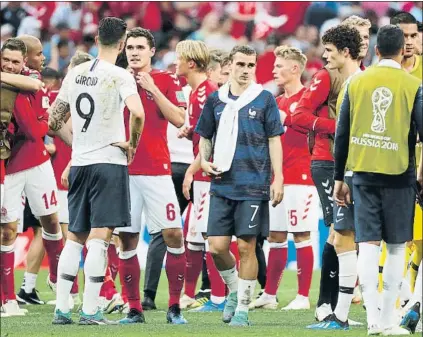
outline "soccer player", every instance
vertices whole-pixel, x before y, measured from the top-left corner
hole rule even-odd
[[[338,297],[339,277],[338,279],[339,265],[338,258],[333,243],[335,234],[333,228],[333,157],[332,153],[333,143],[333,135],[335,131],[336,102],[341,88],[346,79],[337,69],[330,69],[326,66],[314,75],[311,85],[304,93],[292,117],[291,121],[294,128],[305,129],[309,131],[309,147],[312,155],[311,169],[312,177],[318,192],[323,211],[325,225],[331,229],[323,251],[319,297],[316,309],[315,316],[318,321],[322,321],[333,313],[337,303]],[[370,26],[370,22],[357,16],[353,16],[348,19],[353,22],[347,25],[363,31],[361,34],[364,44],[368,46],[368,30]],[[364,58],[365,54],[360,57]]]
[[[122,20],[111,16],[100,20],[97,39],[99,51],[97,59],[82,64],[70,70],[63,82],[60,92],[50,110],[49,128],[68,145],[72,145],[72,162],[69,177],[68,201],[69,205],[69,225],[66,243],[59,260],[59,277],[57,285],[57,301],[54,315],[53,324],[72,324],[68,298],[79,267],[80,255],[86,241],[88,251],[84,266],[85,284],[82,309],[80,315],[79,324],[88,325],[110,324],[98,307],[99,292],[104,280],[107,259],[106,255],[113,228],[130,226],[129,181],[127,167],[132,161],[144,125],[144,112],[134,78],[126,71],[115,66],[117,56],[124,49],[126,34],[126,23]],[[131,113],[131,125],[129,142],[125,142],[125,130],[123,112],[124,103]],[[64,121],[70,110],[73,132]]]
[[[204,172],[212,176],[210,191],[210,210],[207,230],[207,234],[210,250],[217,268],[229,289],[229,293],[223,314],[223,321],[233,326],[248,326],[248,307],[255,288],[257,275],[256,240],[257,235],[268,236],[268,199],[273,200],[273,207],[280,203],[283,197],[282,148],[279,136],[284,132],[276,102],[272,95],[252,80],[256,68],[257,52],[249,46],[238,46],[233,48],[230,54],[231,66],[231,79],[207,99],[195,130],[201,137],[199,146],[201,159],[201,166]],[[241,259],[239,279],[235,264],[235,260],[229,250],[232,235],[236,236]],[[270,187],[270,178],[271,168],[273,168],[274,180]],[[214,147],[211,139],[216,136]],[[213,163],[209,160],[213,151]]]
[[[348,316],[349,310],[354,294],[354,290],[357,280],[357,255],[354,232],[353,204],[347,208],[334,205],[334,226],[335,234],[334,245],[339,261],[339,292],[337,304],[333,314],[327,318],[322,322],[308,326],[311,329],[316,329],[345,330],[349,329]],[[356,74],[361,73],[361,55],[366,55],[368,48],[368,43],[362,39],[358,30],[344,23],[331,29],[324,33],[323,42],[329,69],[338,69],[343,76],[347,77],[346,84]],[[352,189],[352,171],[347,171],[345,175],[345,181]],[[343,90],[341,90],[337,102],[337,114],[343,95]],[[368,36],[369,32],[364,30]]]
[[[49,279],[52,283],[57,274],[57,259],[63,247],[62,236],[56,213],[58,207],[56,197],[56,186],[48,154],[44,146],[43,139],[48,130],[46,114],[40,105],[35,105],[30,103],[33,99],[32,95],[18,95],[15,104],[15,109],[12,122],[14,126],[13,146],[6,170],[5,189],[1,219],[2,227],[1,264],[3,268],[13,270],[14,262],[14,243],[16,239],[17,223],[20,211],[21,195],[24,190],[34,215],[39,216],[43,229],[43,243],[49,257],[50,275]],[[18,74],[22,71],[26,52],[26,46],[21,40],[11,39],[8,43],[3,45],[2,54],[2,71]],[[15,295],[11,293],[14,286],[13,272],[5,273],[2,281],[7,284],[9,299],[15,301]]]
[[[348,167],[354,172],[353,183],[356,240],[359,244],[358,273],[367,314],[368,334],[399,335],[409,335],[409,331],[395,325],[395,304],[399,291],[402,275],[402,267],[406,242],[411,240],[414,210],[416,171],[414,159],[416,130],[411,123],[416,123],[419,136],[423,138],[422,93],[421,81],[400,69],[404,51],[404,34],[398,26],[388,25],[379,29],[377,39],[376,52],[380,62],[374,67],[353,77],[347,85],[340,109],[335,142],[335,181],[334,200],[340,206],[346,206],[351,203],[349,187],[344,183],[345,168],[348,160]],[[378,310],[377,292],[379,247],[382,239],[386,242],[388,253],[384,275],[384,288],[381,311]]]
[[[189,126],[184,128],[181,132],[185,137],[192,138],[193,152],[195,160],[186,171],[183,186],[183,191],[186,198],[190,199],[190,191],[192,183],[194,192],[193,208],[193,215],[190,220],[187,236],[187,268],[184,294],[181,300],[181,305],[186,308],[196,308],[195,292],[197,281],[203,265],[204,238],[202,233],[206,233],[209,210],[209,198],[210,178],[201,171],[199,152],[199,147],[200,136],[192,131],[196,126],[206,100],[212,92],[217,91],[217,85],[208,75],[208,69],[213,68],[213,64],[218,60],[212,60],[211,55],[206,45],[200,41],[180,41],[176,47],[177,58],[175,62],[177,75],[186,77],[188,84],[191,88],[188,108]],[[213,276],[210,274],[211,291],[214,291],[211,301],[216,307],[224,302],[225,294],[224,286],[216,289]],[[216,82],[220,79],[220,64],[218,64],[219,72],[214,78]],[[222,283],[221,279],[217,281]]]
[[[288,232],[293,233],[297,251],[298,271],[298,283],[299,287],[297,296],[284,310],[310,309],[310,303],[308,298],[312,277],[314,258],[310,235],[310,231],[317,230],[318,218],[318,195],[311,177],[310,166],[310,154],[308,148],[306,134],[297,131],[290,127],[291,114],[295,109],[305,89],[301,82],[301,77],[307,61],[306,57],[299,49],[286,46],[276,47],[274,53],[276,57],[273,72],[276,84],[284,89],[285,93],[276,99],[281,115],[282,122],[287,129],[281,137],[283,149],[283,172],[285,188],[284,201],[273,209],[269,203],[270,225],[270,231],[269,242],[270,246],[267,270],[267,280],[264,292],[261,297],[251,303],[250,307],[276,309],[278,305],[276,295],[280,280],[287,261],[288,244],[287,239]]]
[[[130,310],[126,318],[121,320],[121,324],[144,323],[139,291],[140,269],[136,249],[138,244],[141,227],[141,218],[143,210],[147,215],[149,233],[156,233],[161,232],[167,247],[166,271],[169,283],[169,307],[166,320],[174,325],[187,323],[180,311],[179,301],[184,279],[184,270],[186,261],[179,206],[171,175],[171,167],[169,151],[167,145],[167,126],[169,122],[178,127],[182,126],[184,122],[186,102],[177,77],[170,72],[152,69],[151,60],[155,52],[155,39],[149,30],[141,28],[134,28],[128,32],[125,49],[128,64],[134,75],[138,84],[138,92],[146,111],[146,124],[139,148],[133,162],[129,167],[131,200],[131,227],[119,229],[119,234],[121,241],[119,271],[121,282],[126,290]]]

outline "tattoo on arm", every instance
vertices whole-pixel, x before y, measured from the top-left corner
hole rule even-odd
[[[55,132],[59,130],[64,126],[67,113],[70,111],[70,107],[69,103],[66,102],[59,99],[56,99],[53,105],[49,108],[48,113],[49,111],[49,127],[52,131],[56,131]]]
[[[144,120],[141,118],[136,117],[131,114],[130,127],[130,138],[129,143],[130,141],[130,146],[135,149],[138,146],[139,140],[141,136],[144,124]]]
[[[203,160],[208,161],[210,160],[212,153],[212,142],[210,139],[202,138],[201,137],[200,148],[200,154]]]

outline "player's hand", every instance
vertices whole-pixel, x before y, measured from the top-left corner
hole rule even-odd
[[[274,180],[270,188],[270,199],[272,202],[272,207],[276,207],[283,199],[284,194],[284,190],[283,179],[274,179]]]
[[[61,176],[61,183],[67,190],[69,187],[69,183],[68,179],[70,171],[70,166],[68,165],[63,172]]]
[[[153,92],[156,87],[154,81],[148,72],[141,72],[136,75],[136,80],[139,85],[144,89],[150,92]]]
[[[209,176],[211,176],[218,177],[222,172],[218,170],[217,166],[214,163],[203,160],[201,162],[201,167],[204,172]]]
[[[193,127],[191,126],[184,126],[179,129],[177,136],[180,139],[184,138],[191,139],[192,137],[193,131]]]
[[[183,192],[184,195],[187,200],[190,200],[190,192],[193,180],[193,174],[189,172],[186,172],[184,179],[182,188]]]
[[[125,142],[121,142],[113,143],[112,146],[118,147],[125,153],[127,157],[128,164],[129,166],[132,162],[134,158],[135,154],[135,149],[130,145],[129,141]]]
[[[351,204],[351,194],[350,190],[348,186],[345,182],[336,180],[335,182],[334,191],[333,197],[337,205],[341,207],[348,207],[349,204]]]

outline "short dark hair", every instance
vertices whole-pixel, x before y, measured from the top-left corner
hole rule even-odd
[[[418,32],[423,32],[423,23],[421,22],[417,22],[418,30]]]
[[[376,45],[381,56],[384,57],[393,57],[398,55],[404,47],[405,41],[404,35],[401,29],[396,25],[387,25],[382,27],[378,30],[377,37],[377,41]]]
[[[359,57],[360,49],[362,40],[360,35],[357,29],[355,28],[344,25],[338,25],[338,26],[331,28],[326,31],[322,37],[322,44],[332,44],[336,47],[338,51],[342,51],[344,48],[348,48],[352,59],[355,60]]]
[[[238,45],[240,46],[235,46],[231,51],[229,55],[229,59],[232,63],[233,59],[233,58],[236,53],[240,53],[246,55],[255,55],[256,57],[256,62],[257,60],[257,55],[258,57],[256,50],[252,47],[248,45]]]
[[[62,39],[61,41],[60,39],[57,45],[58,50],[59,49],[63,47],[69,47],[69,41],[65,39]]]
[[[391,25],[408,24],[417,24],[417,21],[415,17],[411,14],[408,12],[403,11],[396,13],[392,18],[391,16],[390,23]]]
[[[7,49],[14,51],[21,51],[22,55],[25,57],[27,53],[27,48],[24,42],[21,40],[17,38],[8,38],[4,43],[1,49],[2,52]]]
[[[132,29],[128,32],[126,42],[130,37],[134,38],[141,37],[147,38],[146,39],[150,48],[155,48],[156,44],[155,43],[155,39],[150,30],[144,28],[138,27]]]
[[[45,79],[53,79],[58,80],[61,78],[61,74],[56,70],[52,68],[48,67],[46,67],[42,69],[41,74],[42,78]]]
[[[114,17],[106,17],[100,20],[98,31],[99,41],[101,45],[106,46],[113,46],[117,45],[120,40],[125,36],[126,32],[127,24],[121,19]]]

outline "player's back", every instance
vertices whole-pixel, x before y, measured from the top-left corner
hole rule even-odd
[[[120,149],[110,145],[114,143],[126,141],[123,112],[125,99],[137,92],[134,78],[125,70],[105,61],[96,59],[73,68],[66,77],[59,98],[63,98],[62,91],[66,101],[70,103],[73,129],[72,166],[81,166],[99,163],[108,163],[126,165],[126,156]]]

